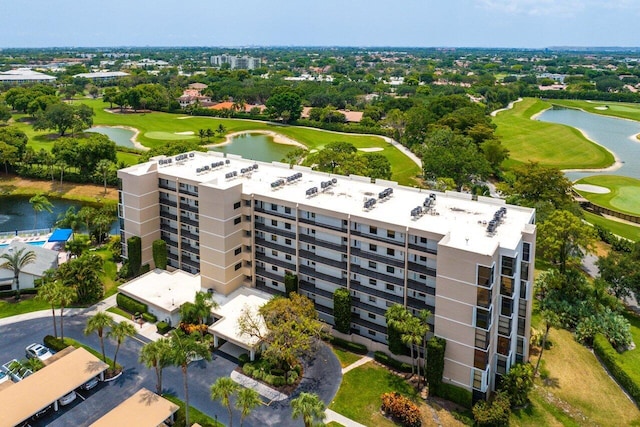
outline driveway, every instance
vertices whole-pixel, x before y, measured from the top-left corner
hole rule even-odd
[[[142,387],[155,391],[155,373],[138,362],[139,351],[146,339],[137,336],[124,342],[119,351],[117,361],[126,369],[121,377],[110,383],[102,383],[93,390],[79,392],[84,399],[79,398],[72,404],[55,413],[50,414],[35,426],[88,426]],[[341,368],[339,362],[330,349],[323,342],[312,359],[305,361],[304,375],[300,386],[291,398],[255,409],[244,422],[245,426],[262,427],[266,425],[301,426],[301,420],[292,421],[291,417],[290,400],[303,391],[317,392],[324,402],[329,404],[337,392],[341,381]],[[190,404],[213,418],[217,417],[219,421],[228,424],[228,410],[210,399],[210,387],[218,377],[228,376],[238,364],[223,353],[215,352],[211,362],[199,361],[189,365],[189,386]],[[42,342],[44,335],[52,333],[52,322],[50,317],[2,325],[0,336],[0,364],[11,359],[24,357],[24,348],[32,342]],[[99,350],[100,345],[96,333],[86,337],[82,332],[88,317],[80,315],[64,318],[65,335]],[[169,367],[163,371],[163,392],[184,400],[184,392],[182,374],[179,368]],[[112,357],[116,347],[109,340],[105,340],[107,357]],[[240,413],[234,410],[234,420],[239,423]]]

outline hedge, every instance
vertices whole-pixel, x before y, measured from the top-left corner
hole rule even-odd
[[[46,347],[47,347],[57,352],[62,350],[68,346],[62,339],[49,335],[48,335],[44,337],[43,341]]]
[[[439,385],[438,396],[442,398],[458,404],[466,408],[470,409],[472,406],[472,392],[461,387],[456,386],[452,384],[447,383],[443,383]]]
[[[597,334],[594,339],[593,344],[593,348],[594,352],[616,380],[627,392],[634,400],[637,405],[640,401],[640,385],[625,371],[624,367],[620,365],[617,357],[618,353],[611,345],[605,336],[601,334]]]
[[[128,296],[118,292],[116,299],[118,307],[132,314],[139,313],[147,313],[147,305],[140,302]]]
[[[351,297],[347,288],[339,288],[335,290],[333,297],[334,305],[334,317],[335,329],[346,334],[350,332],[351,324]]]
[[[142,318],[147,322],[152,323],[156,323],[157,321],[157,317],[154,315],[150,313],[143,312],[142,314]]]
[[[284,274],[284,279],[285,291],[287,297],[292,292],[297,292],[298,290],[298,276],[288,271]]]
[[[127,241],[127,256],[129,263],[129,272],[132,277],[136,277],[140,274],[141,264],[141,241],[140,237],[136,236],[131,236]]]
[[[165,241],[161,239],[159,239],[152,242],[152,251],[155,268],[166,270],[168,254],[167,251],[167,245]]]
[[[399,361],[380,351],[376,351],[374,354],[374,359],[378,362],[385,365],[398,371],[407,373],[412,372],[412,365]]]
[[[337,337],[330,337],[330,341],[332,345],[339,347],[343,349],[354,353],[363,355],[368,353],[368,350],[366,346],[362,344],[351,342],[341,339]]]
[[[428,362],[426,366],[426,375],[427,383],[429,384],[430,392],[436,395],[440,395],[440,387],[442,384],[442,379],[444,368],[444,358],[446,346],[446,339],[434,336],[427,342],[427,358]]]
[[[163,321],[161,321],[156,324],[158,334],[164,335],[165,334],[171,329],[171,326],[167,323]]]

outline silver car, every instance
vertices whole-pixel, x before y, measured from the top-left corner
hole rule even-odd
[[[36,358],[42,361],[46,360],[53,355],[50,349],[40,344],[34,343],[26,347],[25,351],[26,357],[30,359],[32,358]]]

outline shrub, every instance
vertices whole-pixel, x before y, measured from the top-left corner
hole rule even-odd
[[[162,335],[166,334],[171,328],[171,326],[167,323],[163,321],[161,321],[156,324],[157,330],[158,333]]]
[[[330,341],[333,345],[352,352],[358,354],[367,354],[368,350],[366,346],[362,344],[351,342],[335,337],[330,337]]]
[[[532,389],[534,384],[533,371],[533,366],[530,364],[517,363],[511,367],[510,371],[504,376],[500,385],[500,390],[506,392],[509,397],[511,403],[514,407],[523,406],[528,403],[529,399],[528,394]]]
[[[607,368],[611,374],[618,382],[636,402],[640,402],[640,385],[625,371],[624,367],[619,364],[616,350],[611,345],[607,339],[602,334],[597,334],[594,339],[593,344],[594,353],[599,357],[602,362]]]
[[[150,266],[147,262],[146,264],[142,265],[140,271],[140,275],[147,273],[150,271]]]
[[[381,408],[387,415],[401,423],[403,425],[409,427],[417,427],[421,426],[421,417],[419,409],[412,401],[396,392],[392,393],[386,393],[381,396],[382,402]]]
[[[241,364],[243,373],[248,376],[251,377],[253,376],[255,370],[254,366],[248,363],[246,364],[242,365]]]
[[[439,395],[439,388],[442,383],[442,378],[444,367],[444,358],[446,346],[446,342],[445,339],[434,336],[427,343],[427,358],[428,362],[426,368],[426,375],[427,383],[429,384],[430,392],[436,395]]]
[[[401,372],[412,372],[412,365],[399,361],[380,351],[376,351],[374,354],[374,359],[378,362]]]
[[[126,279],[130,277],[131,277],[131,272],[128,261],[124,261],[118,273],[118,277],[122,279]]]
[[[271,374],[276,376],[280,376],[284,375],[285,371],[281,369],[277,368],[272,368],[270,372]]]
[[[147,305],[136,300],[128,296],[118,292],[116,299],[118,307],[130,313],[147,313]]]
[[[157,317],[154,315],[150,313],[142,313],[142,318],[147,322],[152,323],[156,323],[157,321]]]
[[[50,335],[48,335],[44,337],[43,341],[45,346],[55,351],[60,351],[69,346],[61,339]]]
[[[273,380],[271,384],[276,387],[280,387],[286,384],[286,381],[284,376],[273,376]]]
[[[351,297],[349,291],[345,288],[337,288],[333,295],[334,305],[334,321],[336,330],[345,334],[350,332],[351,316]]]
[[[504,426],[509,425],[509,418],[511,413],[509,396],[503,392],[498,392],[492,402],[482,401],[477,402],[474,406],[472,410],[477,425],[482,426]]]
[[[244,353],[243,353],[238,356],[239,366],[243,367],[244,365],[250,361],[250,357],[248,354]]]
[[[291,385],[295,383],[299,377],[299,374],[294,370],[290,371],[289,370],[287,377],[287,384]]]
[[[292,292],[297,292],[298,290],[298,276],[288,271],[286,271],[284,276],[285,292],[287,296]]]
[[[203,335],[207,333],[209,327],[205,324],[194,324],[190,323],[180,322],[179,327],[185,334],[190,335],[194,333],[199,333]]]
[[[472,408],[472,392],[461,387],[456,386],[452,384],[446,383],[442,383],[439,387],[439,392],[438,396],[442,398],[458,404],[466,408]]]
[[[274,385],[274,383],[276,376],[275,376],[272,374],[266,374],[262,380],[271,385]]]
[[[153,259],[155,267],[161,269],[166,270],[168,254],[167,256],[167,246],[165,240],[159,239],[154,241],[152,245],[152,249]]]
[[[140,237],[136,236],[131,236],[127,241],[127,257],[129,261],[129,266],[131,277],[136,277],[140,274],[141,264],[141,241]]]

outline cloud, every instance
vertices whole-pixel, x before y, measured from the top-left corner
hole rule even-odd
[[[630,9],[634,7],[635,0],[619,0],[615,1],[601,0],[475,0],[477,6],[489,10],[499,11],[504,13],[516,15],[541,16],[553,16],[572,17],[577,15],[586,10],[609,9]]]

